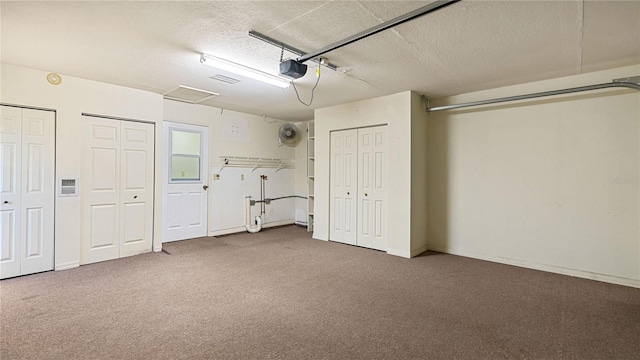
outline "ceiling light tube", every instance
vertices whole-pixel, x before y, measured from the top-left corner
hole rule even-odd
[[[202,63],[218,69],[226,71],[265,83],[282,88],[286,88],[290,86],[290,80],[289,80],[270,74],[239,64],[220,58],[211,55],[201,54],[200,61]]]

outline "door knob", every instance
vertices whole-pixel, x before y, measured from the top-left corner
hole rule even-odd
[[[347,192],[347,195],[350,195],[350,192]]]
[[[203,189],[206,191],[208,189],[208,185],[203,185]]]
[[[366,193],[363,195],[368,196],[368,194]]]
[[[135,194],[133,198],[136,199],[137,199],[138,196],[136,195]]]
[[[5,204],[9,204],[9,201],[4,200],[6,201],[2,202]]]

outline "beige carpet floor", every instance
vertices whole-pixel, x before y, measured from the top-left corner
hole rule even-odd
[[[314,240],[303,228],[289,226],[261,231],[257,234],[239,234],[164,244],[168,253],[153,253],[94,264],[71,270],[38,274],[0,281],[0,360],[13,359],[640,359],[640,289],[631,288],[432,252],[413,259],[405,259],[362,248]]]

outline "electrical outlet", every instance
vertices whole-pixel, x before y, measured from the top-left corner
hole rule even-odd
[[[220,174],[213,174],[213,180],[220,180]]]
[[[242,181],[244,181],[244,174],[241,174],[240,179]]]

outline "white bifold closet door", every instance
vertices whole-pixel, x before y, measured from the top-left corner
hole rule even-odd
[[[54,177],[55,159],[55,112],[5,106],[0,106],[0,158],[2,173],[0,180],[0,214],[1,219],[0,228],[0,279],[50,270],[54,268],[54,195],[55,181]]]
[[[154,194],[154,124],[98,118],[84,116],[85,128],[84,176],[81,182],[83,201],[83,233],[81,265],[144,253],[152,250]]]
[[[386,126],[373,127],[336,131],[331,132],[330,187],[330,240],[380,250],[386,250],[387,246],[386,229],[386,167]]]

